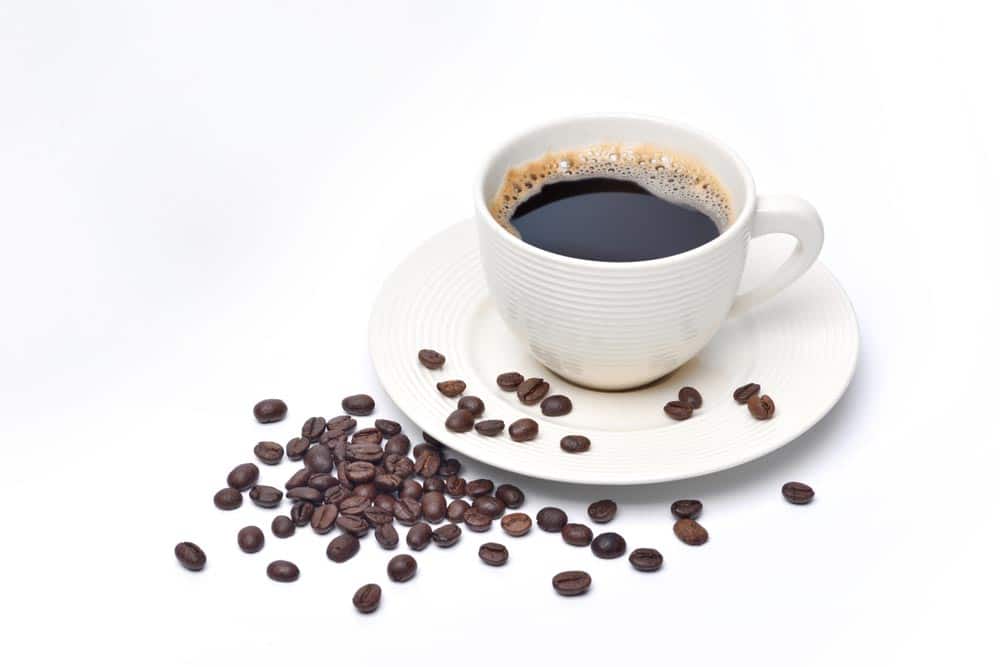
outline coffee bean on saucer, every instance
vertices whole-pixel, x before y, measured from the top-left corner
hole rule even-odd
[[[524,378],[522,374],[515,372],[507,372],[499,375],[496,380],[499,387],[503,390],[509,392],[516,391],[516,390],[524,380]]]
[[[454,498],[459,498],[466,495],[466,479],[456,476],[452,476],[445,479],[445,490],[448,495]]]
[[[413,557],[406,554],[402,554],[394,557],[390,560],[387,566],[387,573],[390,579],[395,582],[404,582],[413,578],[417,570],[417,562]]]
[[[598,534],[591,544],[591,550],[593,554],[599,558],[606,559],[617,558],[625,554],[626,548],[626,542],[622,536],[613,532]]]
[[[437,383],[437,388],[440,393],[450,398],[456,397],[464,392],[466,388],[466,382],[459,380],[448,380]]]
[[[254,485],[257,481],[259,477],[259,469],[254,463],[245,463],[237,466],[227,475],[227,483],[228,486],[239,491],[245,491]]]
[[[557,593],[564,596],[576,596],[587,592],[591,584],[591,579],[590,575],[583,571],[566,571],[556,574],[552,579],[552,586]]]
[[[517,388],[516,392],[519,399],[523,404],[530,405],[537,404],[548,393],[550,386],[544,379],[536,377],[525,379]]]
[[[617,504],[612,500],[606,499],[597,501],[589,505],[587,512],[589,517],[596,523],[605,523],[609,522],[615,517],[617,510]]]
[[[398,544],[399,538],[398,533],[391,523],[385,523],[377,526],[374,532],[375,538],[378,544],[384,549],[390,550],[395,549]]]
[[[694,409],[698,409],[702,406],[703,402],[701,394],[694,388],[689,386],[685,386],[679,390],[679,400],[688,404]]]
[[[460,523],[464,521],[464,515],[470,507],[469,503],[462,499],[455,499],[448,505],[446,513],[447,519],[454,523]]]
[[[207,559],[205,553],[199,546],[192,542],[180,542],[175,547],[174,554],[181,566],[190,571],[199,571],[204,568]]]
[[[563,395],[557,395],[547,396],[541,403],[541,410],[544,415],[549,416],[562,416],[568,414],[572,409],[572,404],[569,398]]]
[[[466,511],[464,515],[464,522],[468,529],[475,532],[484,532],[490,529],[494,518],[488,513],[473,506]]]
[[[254,453],[261,462],[270,465],[275,465],[281,462],[284,455],[284,449],[278,442],[262,441],[257,444],[254,448]]]
[[[536,520],[540,528],[546,532],[560,532],[563,527],[567,524],[568,518],[566,514],[563,510],[553,507],[544,507],[536,514]]]
[[[404,433],[400,433],[390,437],[385,445],[384,451],[386,455],[394,454],[405,457],[410,452],[410,439]]]
[[[491,493],[494,489],[494,483],[488,479],[478,479],[467,482],[466,487],[466,491],[469,496],[474,497]]]
[[[330,532],[333,528],[339,515],[339,511],[337,506],[332,504],[325,504],[315,508],[311,514],[310,521],[311,526],[314,531],[319,534],[324,534]]]
[[[503,420],[495,419],[481,420],[475,424],[476,431],[482,435],[491,437],[500,434],[505,429],[505,424]]]
[[[281,399],[266,399],[259,402],[254,406],[253,411],[256,420],[261,423],[270,423],[280,421],[287,415],[287,405]]]
[[[254,504],[263,508],[273,508],[279,505],[284,494],[277,488],[265,485],[257,485],[251,488],[248,495]]]
[[[295,531],[295,524],[291,518],[284,515],[279,515],[274,518],[271,525],[272,533],[279,538],[286,538],[292,536]]]
[[[216,493],[213,500],[216,507],[223,510],[234,510],[241,506],[243,501],[242,494],[236,489],[227,486]]]
[[[516,442],[523,442],[532,440],[537,436],[539,428],[535,420],[528,418],[523,418],[515,421],[508,428],[508,432],[512,440]]]
[[[494,519],[501,517],[505,511],[505,507],[504,503],[494,496],[490,495],[483,495],[475,498],[472,507],[480,511]]]
[[[517,487],[511,484],[502,484],[496,488],[495,496],[504,504],[506,508],[515,509],[520,507],[523,503],[525,499],[524,493]]]
[[[814,496],[814,491],[809,485],[798,482],[788,482],[781,487],[782,494],[787,501],[793,504],[801,505],[811,502]]]
[[[431,349],[421,349],[418,353],[418,360],[423,366],[431,370],[439,369],[445,364],[446,358],[443,354]]]
[[[289,514],[289,517],[296,526],[301,527],[308,525],[310,522],[315,509],[314,505],[308,502],[298,502],[293,504]]]
[[[342,401],[341,406],[346,414],[357,416],[362,416],[371,414],[375,407],[375,401],[371,396],[364,394],[356,394],[345,397]]]
[[[691,417],[693,413],[693,408],[688,403],[681,401],[669,401],[664,407],[664,412],[670,417],[675,420],[685,420]]]
[[[593,534],[591,529],[584,524],[568,523],[561,529],[561,534],[564,541],[568,544],[575,546],[589,546],[593,539]]]
[[[480,546],[478,554],[481,560],[488,565],[493,566],[502,566],[508,561],[508,550],[501,544],[493,542],[488,542]]]
[[[446,548],[454,545],[460,539],[462,531],[460,527],[452,523],[448,523],[432,531],[431,538],[437,546]]]
[[[683,542],[688,545],[697,546],[703,545],[707,541],[709,536],[707,530],[694,519],[684,518],[678,520],[675,524],[673,529],[676,536]]]
[[[448,416],[445,423],[446,428],[451,431],[461,433],[470,431],[474,427],[475,418],[473,414],[467,410],[463,409],[457,409]]]
[[[322,417],[311,417],[304,422],[301,429],[301,436],[307,438],[312,442],[317,442],[326,429],[326,420]]]
[[[748,400],[747,405],[749,411],[754,418],[758,420],[768,420],[773,417],[775,410],[775,405],[771,397],[766,395],[754,395]]]
[[[566,435],[560,441],[560,447],[565,451],[571,453],[580,453],[588,451],[590,448],[591,442],[586,436],[578,435]]]
[[[629,561],[636,570],[643,572],[652,572],[660,569],[664,559],[658,550],[650,548],[637,548],[629,555]]]
[[[501,527],[507,534],[515,537],[519,537],[528,533],[532,525],[532,521],[529,515],[522,513],[512,513],[503,517],[501,521]]]
[[[469,411],[474,417],[480,417],[485,410],[485,404],[479,397],[468,395],[462,397],[458,402],[458,408]]]
[[[294,461],[301,460],[311,444],[308,438],[297,436],[290,439],[286,444],[285,451],[289,459]]]
[[[734,400],[741,404],[746,404],[751,397],[757,394],[760,390],[760,385],[751,382],[736,389],[733,394]]]
[[[683,518],[696,519],[700,514],[703,508],[701,501],[692,499],[682,499],[672,503],[670,509],[674,517],[679,519]]]
[[[344,436],[348,435],[354,431],[357,425],[357,421],[352,417],[348,415],[340,415],[329,420],[326,424],[326,430],[334,436]]]
[[[284,560],[277,560],[271,562],[267,567],[267,576],[275,581],[285,583],[293,582],[299,578],[300,573],[299,569],[294,563]]]

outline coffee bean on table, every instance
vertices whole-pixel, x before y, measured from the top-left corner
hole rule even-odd
[[[524,493],[517,487],[511,484],[502,484],[496,488],[495,496],[508,508],[513,509],[519,508],[523,503],[525,499]]]
[[[467,482],[466,487],[466,491],[469,496],[474,497],[491,493],[494,489],[494,484],[491,480],[482,478]]]
[[[190,571],[199,571],[203,569],[206,563],[207,558],[204,552],[199,546],[192,542],[181,542],[176,545],[174,550],[175,556],[181,566]]]
[[[485,412],[485,403],[478,397],[470,395],[464,396],[458,401],[458,408],[469,411],[475,417],[479,417]]]
[[[461,470],[461,464],[457,459],[451,458],[442,459],[439,469],[438,474],[446,478],[456,475],[458,475]]]
[[[461,536],[462,531],[460,527],[452,523],[448,523],[434,530],[431,537],[436,545],[442,547],[450,547],[457,543]]]
[[[365,461],[370,463],[374,463],[382,460],[385,455],[380,445],[376,442],[369,442],[361,441],[359,442],[353,442],[346,447],[346,456],[349,461]]]
[[[311,526],[314,531],[319,534],[325,534],[332,530],[339,515],[339,511],[336,505],[326,504],[317,507],[313,510],[310,520]]]
[[[374,531],[375,539],[381,547],[388,550],[395,549],[398,544],[399,538],[398,533],[391,523],[385,523],[377,526]]]
[[[501,434],[505,427],[505,423],[503,420],[495,419],[481,420],[475,424],[475,430],[482,435],[492,437]]]
[[[586,436],[580,435],[566,435],[560,441],[560,448],[569,453],[580,453],[588,451],[590,449],[591,441]]]
[[[404,582],[413,578],[416,573],[417,567],[416,561],[413,557],[406,554],[402,554],[394,557],[390,560],[387,566],[387,573],[390,579],[395,582]]]
[[[316,473],[311,474],[307,482],[307,486],[324,494],[329,488],[340,485],[340,481],[329,473]]]
[[[423,486],[423,493],[434,492],[438,492],[443,493],[447,488],[445,480],[443,478],[435,476],[425,479]]]
[[[304,501],[316,504],[321,504],[324,500],[323,492],[308,486],[303,487],[296,487],[288,491],[287,496],[291,501]]]
[[[496,380],[499,387],[503,390],[509,392],[515,391],[524,381],[523,375],[517,372],[506,372],[499,375]]]
[[[508,427],[508,432],[512,440],[516,442],[523,442],[531,440],[537,436],[539,428],[535,420],[528,418],[523,418],[515,421]]]
[[[264,508],[273,508],[279,505],[284,494],[277,488],[265,485],[258,485],[250,488],[249,496],[253,503],[258,506]]]
[[[376,429],[378,429],[385,438],[390,438],[401,433],[401,425],[395,421],[384,419],[376,419],[374,424]]]
[[[480,546],[478,554],[481,560],[488,565],[493,566],[501,566],[507,563],[508,557],[508,550],[504,545],[493,542],[488,542]]]
[[[301,429],[301,436],[310,440],[310,442],[317,442],[326,429],[326,420],[322,417],[311,417],[304,422]]]
[[[287,415],[287,405],[281,399],[265,399],[254,405],[253,412],[256,420],[261,423],[271,423],[281,421]]]
[[[328,449],[321,446],[317,446],[308,450],[303,458],[304,465],[311,473],[329,473],[333,470],[334,464],[332,455]]]
[[[650,548],[637,548],[629,555],[629,561],[636,570],[644,572],[652,572],[660,569],[664,559],[658,550]]]
[[[598,534],[591,544],[592,553],[599,558],[606,559],[617,558],[625,554],[626,549],[626,542],[622,536],[613,532]]]
[[[537,513],[536,518],[539,527],[546,532],[560,532],[567,523],[568,518],[565,512],[559,508],[551,507],[544,507]]]
[[[347,514],[355,516],[361,516],[366,508],[370,507],[372,503],[371,499],[361,495],[354,494],[344,499],[339,503],[338,508],[342,514]]]
[[[565,596],[576,596],[587,592],[591,584],[591,579],[590,575],[583,571],[566,571],[555,575],[552,579],[552,586],[558,594]]]
[[[342,514],[337,517],[336,524],[342,530],[357,537],[361,537],[367,534],[369,526],[366,520],[360,516]]]
[[[298,502],[294,503],[290,511],[290,518],[296,526],[301,527],[308,525],[314,512],[314,505],[307,502]]]
[[[682,518],[675,523],[673,530],[676,536],[684,543],[693,546],[699,546],[704,544],[708,540],[709,536],[707,530],[694,519]]]
[[[341,415],[332,418],[327,422],[326,427],[327,431],[334,436],[344,436],[348,435],[354,431],[357,425],[357,421],[352,417],[348,415]]]
[[[371,396],[364,394],[357,394],[345,397],[342,401],[341,406],[346,414],[357,416],[362,416],[371,414],[375,407],[375,401]]]
[[[569,398],[563,395],[551,395],[542,400],[540,408],[543,414],[547,416],[562,416],[568,414],[572,409],[572,404]]]
[[[750,398],[747,403],[748,410],[755,419],[762,420],[768,420],[772,418],[775,412],[775,405],[771,396],[766,395],[755,395]]]
[[[536,377],[525,379],[515,390],[519,400],[524,404],[529,405],[537,404],[548,393],[550,386],[544,379]]]
[[[364,483],[355,485],[352,492],[355,495],[366,499],[369,503],[373,502],[378,492],[378,491],[373,483]]]
[[[693,413],[693,409],[690,404],[682,401],[670,401],[663,408],[665,413],[674,420],[685,420],[691,417]]]
[[[227,486],[216,493],[213,500],[216,507],[223,510],[234,510],[241,506],[243,501],[242,494],[236,489]]]
[[[227,485],[232,488],[241,491],[247,490],[255,484],[259,477],[259,469],[254,463],[245,463],[237,466],[227,475]]]
[[[693,387],[685,386],[680,389],[678,396],[679,400],[688,404],[694,409],[698,409],[702,406],[703,402],[700,392]]]
[[[375,466],[371,463],[364,461],[355,461],[346,465],[345,470],[347,479],[353,483],[358,484],[369,482],[374,480],[376,472]]]
[[[459,477],[453,476],[445,479],[445,490],[448,495],[455,498],[459,498],[466,495],[466,479]]]
[[[377,506],[373,506],[363,510],[363,516],[368,523],[373,527],[392,523],[394,518],[393,513]]]
[[[746,404],[751,397],[757,394],[760,390],[760,385],[751,382],[736,389],[733,394],[734,400],[741,404]]]
[[[286,444],[285,451],[289,459],[294,461],[301,460],[304,455],[309,448],[311,443],[307,437],[297,436],[290,439]]]
[[[448,504],[446,515],[448,520],[454,523],[460,523],[464,521],[464,515],[471,506],[465,500],[457,499]]]
[[[503,502],[494,496],[490,495],[483,495],[475,498],[472,505],[475,509],[482,512],[491,518],[496,519],[502,516],[506,508]]]
[[[306,468],[302,468],[298,470],[286,481],[285,486],[286,490],[307,485],[309,480],[315,473]]]
[[[445,517],[447,505],[447,501],[443,493],[436,491],[425,492],[421,499],[422,512],[425,519],[431,523],[438,523]]]
[[[292,562],[284,560],[277,560],[271,562],[267,567],[267,576],[273,580],[278,582],[287,583],[292,582],[298,579],[300,574],[299,568]]]
[[[395,497],[389,493],[379,493],[374,500],[374,506],[392,514],[394,511],[395,505],[397,501]]]
[[[366,428],[357,431],[351,436],[350,443],[353,444],[380,444],[383,438],[383,436],[380,430],[373,427]]]
[[[589,546],[593,539],[593,532],[589,527],[583,524],[571,523],[567,523],[561,530],[561,534],[564,542],[573,546]]]
[[[350,483],[345,481],[336,486],[329,488],[324,493],[324,502],[328,504],[337,505],[344,499],[350,495],[351,491],[349,487]]]
[[[793,504],[801,505],[811,502],[814,496],[814,491],[809,485],[798,482],[788,482],[781,487],[782,494],[787,501]]]
[[[414,498],[406,497],[399,499],[393,509],[394,516],[401,524],[410,526],[415,524],[422,517],[422,509],[420,501]]]
[[[673,502],[670,508],[671,512],[675,518],[688,518],[693,519],[698,517],[702,510],[702,505],[701,501],[692,499],[682,499]]]
[[[295,524],[291,518],[284,515],[279,515],[274,518],[271,525],[272,533],[279,538],[286,538],[292,536],[295,531]]]
[[[423,490],[423,486],[416,480],[412,479],[408,479],[403,482],[399,492],[399,498],[409,498],[418,499],[422,496]]]
[[[501,527],[507,534],[516,537],[524,536],[531,530],[532,522],[530,516],[524,513],[512,513],[503,517],[501,521]]]
[[[473,506],[468,509],[464,515],[464,522],[468,529],[477,532],[486,532],[491,526],[493,521],[493,517],[485,512]]]
[[[261,462],[270,465],[275,465],[281,462],[284,455],[284,450],[280,443],[268,441],[260,441],[254,448],[254,453]]]
[[[407,545],[414,550],[420,551],[427,547],[432,539],[432,534],[435,532],[429,524],[421,522],[414,525],[409,529],[406,539]]]
[[[460,380],[449,380],[440,382],[436,385],[439,392],[449,398],[453,398],[463,393],[467,386],[465,382]]]
[[[360,548],[360,542],[357,537],[349,533],[344,533],[333,538],[327,547],[326,554],[329,559],[337,563],[341,563],[345,562],[357,554]]]
[[[441,458],[439,452],[429,449],[421,452],[417,457],[415,463],[415,473],[425,478],[425,479],[434,477],[437,473],[440,467]]]
[[[386,443],[384,450],[386,455],[393,455],[406,456],[410,450],[410,439],[404,434],[400,433],[390,437]]]
[[[439,369],[445,364],[446,358],[443,354],[431,349],[421,349],[418,353],[418,360],[423,366],[431,370]]]
[[[445,422],[446,428],[451,431],[462,433],[470,431],[474,427],[475,418],[473,414],[467,410],[463,409],[458,409],[449,414]]]
[[[381,588],[376,584],[370,583],[362,586],[356,591],[352,599],[353,606],[360,612],[366,614],[376,611],[380,603],[381,597]]]
[[[597,501],[589,505],[587,512],[589,517],[596,523],[605,523],[609,522],[615,517],[617,510],[617,504],[612,500],[606,499]]]

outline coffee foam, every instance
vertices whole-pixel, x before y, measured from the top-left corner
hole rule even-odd
[[[601,144],[585,148],[550,152],[537,159],[510,168],[489,206],[493,218],[505,229],[517,237],[519,233],[510,220],[519,205],[540,191],[543,186],[554,182],[598,177],[619,179],[634,182],[658,197],[673,203],[691,207],[709,216],[722,232],[730,223],[732,214],[729,194],[714,175],[697,161],[654,146],[645,145]]]

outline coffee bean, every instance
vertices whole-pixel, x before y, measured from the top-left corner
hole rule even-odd
[[[385,523],[377,526],[374,531],[375,538],[378,544],[383,548],[389,550],[395,549],[398,544],[399,538],[398,533],[391,523]]]
[[[400,485],[406,479],[414,474],[415,470],[415,463],[407,457],[396,454],[389,454],[384,459],[383,464],[387,472],[398,478]]]
[[[316,504],[321,504],[324,500],[323,492],[308,486],[303,487],[296,487],[288,491],[287,496],[291,501],[304,501]]]
[[[560,441],[560,447],[565,451],[571,453],[580,453],[588,451],[590,448],[591,442],[586,436],[578,435],[566,435]]]
[[[524,404],[529,405],[533,405],[542,400],[549,391],[550,385],[543,378],[533,377],[525,380],[517,387],[516,393],[520,401]]]
[[[274,518],[271,525],[272,533],[279,538],[286,538],[292,536],[295,531],[295,524],[291,518],[283,515],[279,515]]]
[[[515,391],[524,381],[523,375],[517,372],[507,372],[499,375],[496,380],[499,387],[504,391],[510,392]]]
[[[703,402],[701,394],[695,388],[688,386],[680,388],[678,396],[680,401],[688,404],[694,409],[698,409],[702,406]]]
[[[387,573],[390,579],[395,582],[404,582],[413,578],[416,573],[417,567],[416,561],[413,557],[406,554],[402,554],[394,557],[390,560],[387,566]]]
[[[397,501],[390,493],[380,493],[374,500],[374,506],[389,512],[390,514],[394,512],[394,508]]]
[[[261,423],[270,423],[280,421],[287,415],[287,406],[281,399],[265,399],[254,405],[253,412],[256,420]]]
[[[536,514],[536,520],[540,528],[546,532],[560,532],[567,523],[569,519],[563,510],[553,507],[544,507]]]
[[[589,527],[583,524],[567,523],[561,530],[561,534],[564,541],[568,544],[575,546],[589,546],[593,539],[593,532]]]
[[[429,524],[420,522],[411,527],[407,534],[406,540],[409,547],[414,550],[421,551],[429,544],[432,539],[432,535],[434,531]]]
[[[747,405],[749,411],[754,418],[760,420],[768,420],[772,418],[775,412],[775,405],[771,396],[766,395],[754,395],[748,400]]]
[[[306,468],[302,468],[298,470],[286,481],[285,486],[286,490],[307,485],[309,480],[315,473]]]
[[[801,505],[811,502],[814,496],[814,491],[809,485],[798,482],[788,482],[781,487],[782,494],[787,501],[793,504]]]
[[[674,420],[685,420],[691,417],[693,413],[693,408],[688,403],[681,401],[670,401],[663,408],[665,413]]]
[[[586,593],[591,584],[591,579],[590,575],[583,571],[566,571],[555,575],[552,579],[552,586],[558,594],[565,596],[576,596]]]
[[[461,464],[457,459],[451,458],[447,458],[442,460],[441,464],[439,468],[438,474],[446,478],[453,476],[458,475],[461,470]]]
[[[351,437],[350,442],[352,444],[380,444],[383,437],[381,432],[379,429],[372,427],[367,428],[356,431]]]
[[[341,563],[345,562],[357,554],[360,548],[360,542],[355,535],[348,533],[344,533],[333,538],[327,547],[326,554],[329,559],[337,563]]]
[[[423,491],[424,493],[433,492],[439,492],[443,493],[447,489],[445,480],[439,477],[431,477],[424,480]]]
[[[436,447],[426,443],[420,443],[413,447],[412,452],[412,456],[415,460],[421,456],[429,452],[435,453],[441,456],[441,448]]]
[[[488,542],[480,546],[478,554],[481,560],[488,565],[493,566],[501,566],[507,563],[508,557],[508,550],[504,545],[493,542]]]
[[[421,503],[423,515],[426,520],[432,523],[439,523],[445,516],[446,512],[447,502],[443,493],[436,491],[425,492],[421,499]]]
[[[346,450],[346,445],[349,441],[349,436],[346,434],[336,434],[332,433],[328,430],[323,433],[318,440],[318,444],[330,450],[331,454],[336,454],[337,452]],[[335,456],[335,462],[339,460]]]
[[[551,395],[542,400],[540,408],[543,414],[547,416],[562,416],[568,414],[572,409],[572,404],[569,398],[563,395]]]
[[[348,415],[340,415],[329,420],[326,425],[326,430],[334,436],[344,436],[348,435],[354,431],[357,425],[357,421],[352,417]]]
[[[672,503],[670,508],[671,512],[675,518],[688,518],[693,519],[698,517],[702,510],[702,504],[700,500],[686,499],[682,499]]]
[[[317,442],[324,431],[326,427],[326,420],[322,417],[311,417],[303,423],[301,431],[301,436],[310,440],[310,442]]]
[[[366,535],[369,529],[368,523],[360,516],[342,514],[337,517],[336,524],[339,527],[346,533],[359,537]]]
[[[369,482],[374,480],[376,472],[375,466],[371,463],[364,461],[356,461],[347,464],[345,468],[347,479],[353,483],[358,484]]]
[[[532,440],[537,436],[539,428],[535,420],[528,418],[523,418],[515,421],[508,427],[508,432],[512,440],[516,442],[522,442]]]
[[[399,477],[393,474],[377,474],[374,480],[375,485],[377,490],[381,492],[393,492],[399,487],[402,481]]]
[[[496,489],[495,496],[504,504],[506,508],[515,509],[520,507],[523,503],[525,499],[524,493],[516,486],[509,484],[502,484]]]
[[[302,527],[310,523],[314,511],[314,507],[311,503],[305,502],[300,502],[293,504],[290,513],[290,518],[297,527]]]
[[[375,428],[379,430],[383,437],[390,438],[401,433],[401,425],[397,422],[385,419],[375,419]]]
[[[214,503],[217,508],[224,510],[232,510],[236,509],[242,505],[243,499],[242,495],[238,490],[228,487],[217,492],[214,497]]]
[[[354,486],[352,493],[367,500],[371,503],[377,494],[377,490],[374,483],[362,483]]]
[[[374,400],[371,396],[364,394],[356,394],[344,398],[341,404],[343,411],[350,415],[362,416],[371,414],[376,406]]]
[[[629,561],[636,570],[644,572],[651,572],[661,569],[663,558],[658,550],[650,548],[637,548],[629,555]]]
[[[617,510],[617,505],[613,500],[605,499],[590,504],[587,511],[590,518],[596,523],[605,523],[609,522],[615,517]]]
[[[502,420],[496,419],[481,420],[475,424],[475,428],[478,433],[485,436],[493,437],[503,432],[506,423]]]
[[[751,382],[736,389],[733,394],[734,400],[741,404],[746,404],[751,397],[757,394],[760,390],[760,385]]]
[[[309,448],[311,443],[308,438],[299,436],[291,438],[286,444],[285,450],[289,459],[294,461],[301,460],[304,455]]]
[[[330,504],[325,504],[315,508],[311,515],[310,520],[311,527],[317,534],[325,534],[332,530],[339,515],[339,511],[336,505]]]
[[[393,512],[396,519],[403,525],[413,525],[422,517],[422,509],[420,501],[414,498],[405,497],[400,499],[394,506]]]
[[[328,473],[317,473],[315,474],[311,474],[307,482],[307,486],[316,490],[324,494],[329,488],[340,485],[340,481]]]
[[[673,529],[675,534],[680,540],[686,544],[694,546],[698,546],[707,542],[709,536],[707,531],[694,519],[682,518],[676,522]]]
[[[273,508],[279,505],[284,494],[277,488],[265,485],[258,485],[250,488],[249,496],[252,501],[256,505],[263,508]]]
[[[303,462],[306,468],[313,473],[330,473],[334,466],[333,457],[328,449],[320,446],[310,448],[303,457]]]
[[[466,480],[463,478],[454,476],[446,478],[445,483],[445,489],[448,495],[454,498],[459,498],[466,495]]]
[[[347,497],[339,503],[338,508],[341,514],[348,514],[354,516],[359,516],[363,515],[364,510],[372,505],[372,501],[364,496],[355,494]]]
[[[501,521],[501,527],[506,533],[514,537],[519,537],[528,533],[532,525],[532,520],[527,514],[521,513],[513,513],[503,517]]]
[[[462,499],[457,499],[448,504],[446,515],[448,520],[454,523],[461,523],[464,519],[464,515],[471,505]]]
[[[463,393],[466,388],[466,382],[459,380],[450,380],[446,381],[440,382],[436,385],[440,393],[450,398],[453,398]]]
[[[410,498],[419,500],[423,492],[423,486],[417,481],[412,479],[408,479],[403,482],[399,492],[399,498]]]
[[[380,603],[381,597],[381,588],[376,584],[370,583],[362,586],[356,591],[352,599],[353,606],[360,612],[366,614],[376,611]]]
[[[391,524],[394,518],[392,511],[388,511],[378,506],[373,506],[363,510],[363,515],[366,521],[372,526]]]
[[[393,455],[406,456],[410,450],[410,440],[405,434],[399,433],[389,438],[385,446],[385,455]]]
[[[479,397],[468,395],[470,396],[463,396],[458,402],[458,408],[469,411],[474,417],[479,417],[485,412],[485,404]]]
[[[490,529],[493,521],[493,517],[485,512],[473,506],[466,511],[464,515],[464,522],[468,529],[477,532],[484,532]]]
[[[437,474],[440,467],[441,458],[438,452],[431,450],[424,450],[417,456],[415,464],[415,473],[425,478],[430,478]]]
[[[254,463],[245,463],[237,466],[227,475],[227,483],[228,486],[239,491],[245,491],[254,485],[257,481],[259,477],[259,469]]]
[[[425,367],[432,370],[440,369],[445,363],[446,359],[444,355],[432,349],[421,349],[418,353],[418,361]]]
[[[475,509],[484,513],[493,519],[496,519],[502,516],[506,508],[503,502],[491,495],[483,495],[475,498],[472,505]]]
[[[275,465],[281,462],[284,455],[284,450],[282,446],[276,442],[266,441],[261,441],[254,448],[254,453],[261,462],[270,465]]]
[[[384,453],[380,445],[376,442],[353,442],[346,447],[346,455],[348,460],[353,461],[363,461],[373,463],[382,460]]]
[[[298,579],[300,574],[299,568],[293,562],[282,560],[277,560],[271,562],[267,567],[267,576],[273,580],[279,582],[287,583],[292,582]]]
[[[337,505],[351,493],[347,486],[350,483],[342,482],[337,486],[331,487],[324,492],[324,502],[330,504]]]
[[[625,554],[626,549],[626,542],[622,536],[613,532],[598,534],[591,544],[591,550],[593,554],[599,558],[606,559],[617,558]]]
[[[470,431],[474,425],[475,419],[473,414],[467,410],[463,409],[458,409],[449,414],[444,424],[448,430],[461,433]]]
[[[206,563],[207,558],[205,553],[199,546],[192,542],[180,542],[175,547],[174,554],[181,566],[190,571],[199,571],[203,569]]]
[[[472,497],[475,497],[491,493],[494,489],[494,483],[488,479],[478,479],[467,482],[466,487],[467,494]]]
[[[462,531],[460,527],[454,524],[450,523],[442,526],[433,531],[432,538],[436,545],[442,547],[450,547],[457,543],[461,536]]]

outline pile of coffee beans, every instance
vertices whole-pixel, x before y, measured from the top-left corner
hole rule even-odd
[[[684,420],[688,419],[693,415],[694,411],[700,408],[703,402],[702,396],[698,390],[689,386],[685,386],[680,389],[678,395],[678,399],[669,402],[663,407],[665,414],[675,420]]]
[[[775,410],[775,405],[773,400],[769,395],[760,395],[761,385],[752,382],[744,385],[736,389],[733,394],[733,398],[737,403],[747,405],[748,410],[755,419],[762,420],[769,420],[774,416]]]

